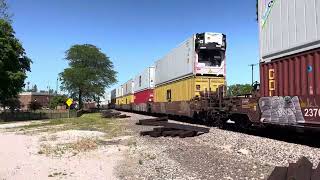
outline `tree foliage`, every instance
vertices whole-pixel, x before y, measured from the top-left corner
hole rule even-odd
[[[10,23],[12,22],[12,19],[11,19],[13,15],[10,12],[9,14],[8,8],[9,10],[6,0],[0,0],[0,19],[2,19]]]
[[[9,98],[11,99],[7,99],[5,102],[5,103],[9,108],[12,112],[16,110],[16,109],[20,109],[21,105],[21,103],[19,99],[17,98]]]
[[[6,20],[0,19],[0,83],[0,104],[6,106],[7,99],[16,98],[18,93],[21,92],[24,85],[24,81],[26,78],[26,72],[30,70],[30,66],[31,60],[27,57],[24,49],[18,39],[13,35],[15,34],[12,27]]]
[[[87,44],[82,45],[73,45],[70,49],[66,51],[66,56],[65,58],[68,62],[70,67],[65,69],[60,75],[62,82],[62,89],[69,91],[73,95],[71,96],[76,96],[79,103],[79,108],[82,108],[82,98],[91,98],[95,96],[100,96],[104,94],[105,88],[116,82],[116,73],[113,68],[113,64],[110,60],[100,49],[93,45]]]
[[[31,101],[28,106],[29,108],[30,109],[34,111],[35,111],[42,108],[42,106],[39,102],[35,100],[36,101]]]
[[[59,96],[54,96],[50,101],[49,107],[51,108],[49,109],[54,109],[58,106],[61,106],[66,105],[67,97],[63,95],[57,95]]]
[[[227,94],[230,96],[237,96],[241,95],[250,94],[252,91],[252,86],[249,84],[234,84],[236,85],[232,85],[228,87]]]

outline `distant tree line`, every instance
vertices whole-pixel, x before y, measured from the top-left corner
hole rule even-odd
[[[251,93],[253,89],[252,85],[248,84],[234,84],[236,85],[232,85],[228,86],[227,95],[230,96],[238,96],[242,95],[249,94]]]

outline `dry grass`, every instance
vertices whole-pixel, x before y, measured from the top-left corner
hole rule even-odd
[[[85,114],[82,116],[77,118],[55,119],[40,123],[34,123],[16,128],[16,129],[20,130],[21,133],[28,134],[32,134],[44,132],[55,132],[69,130],[83,130],[96,131],[105,132],[106,134],[106,138],[111,138],[116,136],[123,135],[124,131],[123,126],[122,128],[120,122],[113,119],[102,118],[100,113],[93,113],[91,114]],[[50,138],[46,139],[50,140]]]
[[[73,150],[77,152],[84,152],[93,150],[97,149],[99,144],[98,145],[98,141],[99,140],[95,139],[83,138],[85,139],[81,139],[74,143],[70,144],[69,148],[70,147]]]
[[[43,154],[47,156],[61,156],[66,154],[75,155],[82,152],[86,152],[91,151],[97,149],[100,144],[98,139],[88,138],[82,138],[73,143],[59,144],[55,145],[47,144],[42,144],[40,145],[40,149],[38,152],[38,154]]]

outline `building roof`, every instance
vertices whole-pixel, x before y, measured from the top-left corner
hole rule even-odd
[[[31,96],[29,95],[43,96],[52,96],[55,94],[50,94],[47,92],[23,92],[19,94],[19,95],[23,96],[28,95]]]

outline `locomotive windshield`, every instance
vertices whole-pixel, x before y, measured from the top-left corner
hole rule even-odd
[[[206,66],[213,66],[217,67],[221,66],[221,64],[224,58],[224,51],[208,49],[201,49],[203,50],[199,50],[198,55],[198,62],[201,63],[205,63]]]

